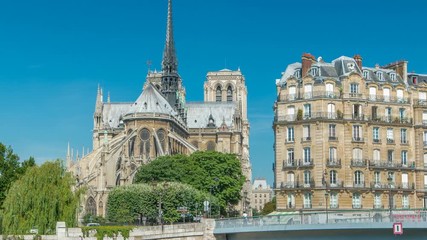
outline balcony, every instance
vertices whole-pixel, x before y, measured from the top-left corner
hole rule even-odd
[[[322,98],[337,99],[339,96],[339,92],[323,91],[314,91],[314,92],[298,94],[292,94],[284,95],[282,98],[283,100],[288,101],[293,101],[307,99],[317,99]]]
[[[337,159],[333,158],[332,159],[328,158],[327,161],[326,166],[332,168],[340,168],[341,166],[341,159]]]
[[[329,206],[330,209],[338,209],[339,208],[339,204],[337,203],[331,203]]]
[[[415,169],[415,163],[416,162],[412,161],[405,163],[396,163],[392,161],[384,161],[372,160],[374,161],[370,161],[369,164],[372,169]]]
[[[289,160],[283,160],[283,170],[293,169],[300,168],[310,168],[314,166],[313,161],[313,159],[309,159],[309,161],[305,160],[287,159]]]
[[[351,162],[351,167],[366,167],[367,165],[367,161],[362,159],[352,159]]]
[[[364,181],[361,181],[357,182],[353,182],[353,188],[365,188],[365,182]]]
[[[386,143],[389,144],[395,144],[395,143],[394,139],[388,138],[387,139]]]
[[[427,106],[427,100],[423,99],[414,99],[414,106],[419,106],[423,107]]]
[[[288,182],[282,182],[281,184],[281,188],[284,189],[291,189],[296,188],[297,185],[296,182],[292,181]]]
[[[304,203],[303,206],[304,209],[311,209],[312,208],[312,204],[310,203]]]
[[[313,188],[315,187],[315,183],[313,178],[311,178],[310,181],[306,182],[290,181],[286,182],[282,182],[280,186],[282,190],[283,189],[300,189],[309,188]]]
[[[302,139],[301,137],[301,142],[307,142],[311,141],[311,137],[303,137]]]
[[[360,137],[353,137],[352,140],[353,143],[364,143],[364,138]]]
[[[295,143],[295,139],[293,138],[286,138],[285,140],[285,144],[294,144]]]
[[[376,144],[381,144],[381,139],[373,139],[373,143]]]
[[[327,188],[332,189],[336,189],[343,188],[344,186],[344,182],[342,181],[337,180],[336,182],[331,183],[329,182],[326,184]]]
[[[329,138],[329,141],[338,141],[338,137],[334,136],[329,136],[328,140]]]

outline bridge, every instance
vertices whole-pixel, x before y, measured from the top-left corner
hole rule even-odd
[[[216,239],[223,240],[238,240],[243,239],[248,240],[252,239],[263,240],[287,239],[292,240],[317,239],[315,240],[354,239],[394,239],[398,238],[403,239],[427,239],[427,210],[396,210],[390,211],[386,210],[354,211],[304,212],[289,212],[261,217],[230,219],[222,219],[216,220],[214,232]],[[402,223],[403,229],[403,235],[394,235],[393,230],[393,224],[397,222]]]

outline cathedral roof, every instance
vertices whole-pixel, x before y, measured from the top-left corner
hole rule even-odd
[[[112,128],[116,128],[119,126],[120,122],[120,117],[124,115],[129,111],[131,104],[132,103],[104,103],[103,106],[102,110],[103,118],[103,125],[106,127]]]
[[[206,102],[202,103],[186,103],[187,111],[187,124],[189,128],[206,128],[210,122],[209,121],[210,117],[212,117],[217,128],[224,122],[228,127],[231,127],[233,123],[233,116],[236,110],[236,104],[233,102]]]
[[[176,111],[172,108],[168,102],[156,88],[151,82],[143,91],[136,101],[131,105],[129,109],[128,114],[137,113],[156,113],[169,114],[175,116],[177,115]]]

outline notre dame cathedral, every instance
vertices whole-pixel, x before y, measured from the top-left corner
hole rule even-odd
[[[151,161],[160,156],[176,154],[190,154],[199,150],[208,150],[236,154],[240,160],[246,181],[242,190],[242,200],[235,209],[241,211],[250,210],[251,174],[251,166],[249,158],[249,123],[247,115],[247,90],[244,77],[241,72],[225,69],[213,72],[208,72],[204,84],[204,102],[186,102],[186,91],[178,71],[178,65],[173,36],[172,5],[169,0],[168,7],[166,39],[162,62],[162,72],[148,72],[142,92],[134,102],[120,103],[110,102],[109,96],[104,102],[102,89],[98,87],[94,116],[93,143],[93,151],[76,158],[68,146],[67,161],[68,170],[74,174],[78,180],[77,187],[86,187],[87,191],[82,204],[83,210],[80,215],[91,214],[105,216],[108,193],[114,186],[131,184],[138,167]]]

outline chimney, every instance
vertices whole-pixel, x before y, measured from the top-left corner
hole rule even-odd
[[[389,69],[391,69],[395,71],[398,75],[399,74],[404,82],[407,83],[408,79],[407,78],[408,73],[407,70],[407,66],[408,62],[404,60],[401,60],[396,62],[388,64],[382,68]]]
[[[309,53],[304,53],[302,56],[302,77],[308,76],[307,75],[307,74],[312,65],[313,62],[315,62],[315,57]]]
[[[354,55],[353,57],[357,64],[361,72],[362,70],[362,57],[358,54]]]

